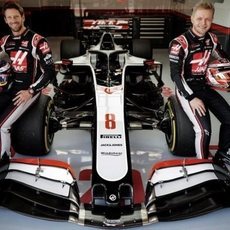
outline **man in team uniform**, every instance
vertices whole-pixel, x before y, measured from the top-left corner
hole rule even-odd
[[[183,109],[192,123],[195,131],[195,145],[196,153],[198,158],[208,158],[209,154],[209,147],[211,135],[211,127],[209,110],[214,114],[221,123],[220,127],[219,142],[218,150],[214,159],[218,159],[223,156],[227,156],[230,146],[230,106],[222,96],[208,85],[206,79],[206,71],[212,57],[219,60],[224,58],[228,59],[227,55],[223,50],[215,34],[208,32],[212,23],[215,9],[212,3],[201,1],[194,6],[191,18],[192,26],[188,31],[172,40],[169,47],[169,53],[171,77],[176,86],[176,95]]]
[[[55,75],[54,63],[53,60],[51,50],[45,38],[29,29],[25,27],[24,23],[25,21],[25,16],[23,8],[18,4],[9,0],[3,5],[2,12],[6,23],[11,30],[12,34],[3,37],[0,41],[0,52],[4,52],[9,56],[12,72],[12,77],[11,75],[12,82],[8,89],[1,92],[0,95],[0,157],[10,157],[13,152],[11,145],[10,130],[12,125],[38,98],[42,89],[48,85],[51,82]]]

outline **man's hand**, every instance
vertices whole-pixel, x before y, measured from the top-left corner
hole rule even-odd
[[[162,89],[162,95],[165,97],[171,97],[169,96],[173,95],[173,91],[170,87],[164,86],[160,89]]]
[[[42,94],[49,96],[53,91],[53,86],[51,85],[49,85],[43,89],[42,90]]]
[[[194,114],[196,113],[196,110],[198,112],[199,116],[205,116],[206,111],[205,106],[203,102],[203,101],[196,97],[194,98],[190,101],[190,105]]]
[[[19,91],[16,95],[13,100],[14,104],[14,105],[18,106],[22,104],[22,103],[26,103],[31,97],[32,99],[32,96],[29,92],[28,90],[22,90],[20,91]]]

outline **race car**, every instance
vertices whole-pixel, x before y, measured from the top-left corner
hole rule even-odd
[[[97,118],[98,99],[97,96],[99,91],[104,90],[108,96],[114,92],[119,93],[122,97],[121,105],[125,123],[124,122],[125,129],[158,129],[164,132],[171,152],[176,155],[194,156],[194,132],[190,122],[178,103],[175,96],[170,97],[165,105],[161,90],[164,83],[162,80],[162,64],[152,58],[152,49],[150,40],[144,40],[144,47],[142,39],[133,39],[131,45],[129,41],[123,45],[117,45],[116,42],[117,37],[113,36],[110,32],[102,33],[96,45],[87,45],[88,49],[85,48],[80,40],[63,40],[61,43],[61,55],[62,60],[56,63],[57,77],[60,78],[54,84],[54,97],[50,97],[42,95],[38,103],[29,111],[29,115],[25,115],[13,126],[12,137],[16,151],[24,154],[28,153],[36,155],[43,155],[49,152],[55,132],[63,128],[67,129],[69,128],[94,129]],[[108,114],[106,119],[110,125],[113,124],[113,114]],[[25,141],[30,143],[29,147]],[[98,34],[95,38],[99,38]]]
[[[229,205],[229,174],[227,170],[215,164],[210,160],[202,160],[191,158],[194,154],[194,132],[192,127],[176,99],[172,94],[165,103],[160,90],[164,84],[162,80],[162,64],[151,57],[151,44],[147,41],[133,40],[131,45],[125,47],[116,43],[114,35],[109,31],[102,31],[99,42],[84,49],[80,40],[64,40],[61,44],[61,61],[56,62],[57,80],[54,84],[54,95],[50,96],[41,95],[39,100],[14,126],[12,132],[12,138],[15,149],[19,153],[31,156],[27,158],[12,159],[8,162],[1,162],[0,169],[0,185],[1,205],[14,210],[41,218],[56,220],[65,220],[78,224],[109,228],[139,226],[162,221],[183,219],[202,214]],[[54,135],[60,129],[85,129],[91,131],[92,153],[92,169],[78,172],[80,178],[91,179],[91,188],[86,194],[80,195],[76,174],[69,163],[39,157],[49,153]],[[173,154],[186,157],[176,160],[170,160],[154,164],[150,172],[147,185],[144,192],[140,173],[132,167],[129,139],[129,130],[157,129],[165,133],[166,140],[170,149]]]

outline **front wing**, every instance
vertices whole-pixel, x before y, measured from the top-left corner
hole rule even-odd
[[[15,159],[8,163],[0,166],[0,184],[1,206],[26,214],[46,219],[67,221],[82,225],[88,225],[96,227],[122,227],[139,226],[157,222],[183,219],[207,213],[220,208],[229,207],[230,201],[229,195],[230,189],[229,183],[230,179],[228,173],[218,166],[207,160],[189,159],[164,161],[154,165],[151,171],[145,193],[144,194],[141,178],[137,171],[133,170],[134,206],[132,213],[122,215],[119,219],[114,218],[113,213],[105,216],[101,214],[99,215],[92,212],[92,203],[93,195],[92,193],[80,195],[75,174],[68,164],[58,161],[39,159]]]

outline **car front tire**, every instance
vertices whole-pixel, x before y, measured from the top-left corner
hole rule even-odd
[[[170,96],[166,104],[165,109],[166,116],[168,119],[168,132],[165,133],[167,143],[170,151],[175,155],[180,156],[187,156],[185,157],[195,156],[195,132],[194,132],[192,123],[190,121],[180,105],[176,97],[177,96]]]
[[[45,155],[49,153],[54,136],[54,134],[51,130],[50,125],[50,118],[54,108],[53,102],[50,97],[45,95],[41,95],[38,100],[16,121],[12,128],[11,134],[12,138],[12,144],[16,152],[21,154],[28,155]]]

